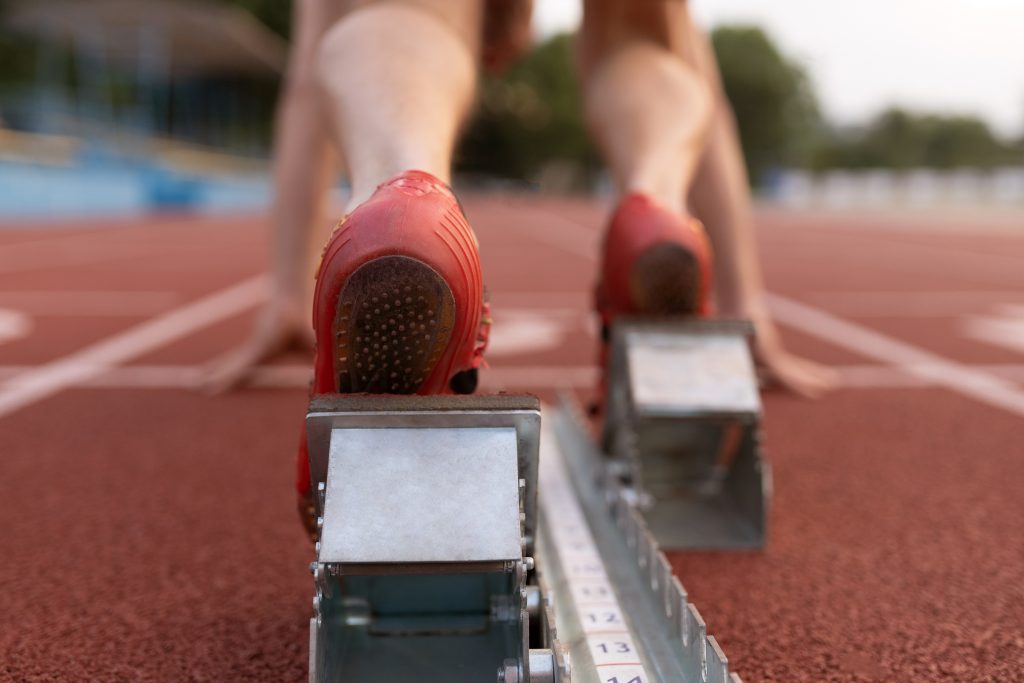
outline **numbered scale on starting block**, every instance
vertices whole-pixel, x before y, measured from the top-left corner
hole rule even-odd
[[[756,374],[749,347],[752,326],[747,321],[697,320],[626,320],[617,322],[612,331],[607,410],[602,443],[609,458],[606,474],[610,488],[629,498],[642,513],[651,532],[663,549],[737,549],[762,547],[765,541],[767,509],[771,485],[770,471],[760,454],[760,424],[762,412]]]

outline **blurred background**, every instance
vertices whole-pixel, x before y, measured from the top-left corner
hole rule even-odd
[[[0,590],[0,679],[24,681],[300,681],[307,675],[311,548],[295,517],[294,453],[307,403],[312,353],[300,333],[272,336],[252,375],[248,391],[200,393],[216,366],[275,313],[267,270],[276,249],[268,228],[270,130],[288,50],[289,0],[0,0]],[[765,301],[791,352],[836,369],[842,388],[815,402],[766,391],[764,441],[775,481],[769,546],[762,554],[687,553],[671,561],[728,657],[745,681],[1013,681],[1024,671],[1024,565],[1021,561],[1024,384],[1024,0],[687,0],[711,36],[735,113],[755,195],[755,232],[768,286]],[[482,76],[479,102],[456,158],[460,199],[478,237],[495,316],[481,390],[536,393],[548,402],[565,391],[589,401],[599,378],[592,287],[612,189],[582,126],[571,35],[579,21],[578,0],[536,0],[534,49],[500,77]],[[306,306],[284,321],[308,332]]]
[[[1018,39],[1024,32],[1024,6],[1011,0],[900,2],[869,0],[848,8],[795,0],[765,6],[755,0],[692,2],[698,21],[709,29],[739,126],[752,184],[762,202],[841,208],[962,206],[1024,209],[1024,65]],[[158,209],[232,210],[261,208],[267,201],[267,159],[277,90],[287,56],[290,3],[262,0],[2,0],[0,14],[0,216],[41,216],[121,213]],[[535,12],[536,47],[501,77],[484,77],[479,105],[458,153],[458,174],[462,183],[553,192],[599,192],[608,185],[581,122],[571,34],[579,18],[579,3],[539,0]]]

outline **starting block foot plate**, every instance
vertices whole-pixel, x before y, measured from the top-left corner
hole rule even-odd
[[[753,328],[745,321],[672,320],[618,320],[613,330],[608,404],[603,441],[609,468],[624,494],[635,499],[652,534],[665,549],[757,549],[764,545],[771,472],[760,457],[760,430],[761,408],[757,379],[748,343]]]
[[[346,395],[318,397],[311,404],[307,419],[311,480],[317,492],[319,539],[313,571],[316,588],[310,631],[310,682],[365,681],[453,683],[495,680],[500,668],[507,683],[560,683],[569,676],[555,678],[560,650],[553,628],[537,601],[531,611],[527,604],[528,593],[541,594],[532,554],[536,532],[540,405],[535,397],[431,397]],[[531,667],[539,672],[546,664],[553,675],[547,679],[531,677]]]

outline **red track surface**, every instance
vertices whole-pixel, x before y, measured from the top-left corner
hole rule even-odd
[[[313,555],[295,517],[292,480],[294,450],[306,395],[301,388],[261,388],[211,398],[187,389],[194,369],[243,338],[252,309],[242,311],[124,361],[127,371],[93,373],[90,386],[65,387],[0,416],[0,678],[7,680],[303,680],[312,582],[305,568]],[[814,403],[767,395],[766,445],[776,473],[771,540],[765,553],[678,555],[674,567],[740,675],[747,681],[1021,680],[1024,676],[1024,511],[1019,492],[1024,479],[1023,412],[997,408],[952,386],[885,387],[862,370],[860,385]],[[923,232],[912,224],[843,220],[841,225],[810,225],[808,218],[773,212],[762,215],[760,235],[771,290],[960,364],[1015,377],[1021,392],[1023,352],[965,335],[965,320],[1024,300],[1024,234]],[[0,400],[47,364],[257,274],[268,257],[261,220],[164,218],[88,228],[0,231],[0,308],[27,312],[35,326],[27,337],[0,342]],[[584,202],[478,197],[465,202],[478,232],[498,324],[488,388],[532,389],[549,398],[555,386],[586,387],[594,340],[586,309],[601,207]],[[840,366],[879,366],[872,352],[839,347],[813,334],[785,330],[794,350]]]

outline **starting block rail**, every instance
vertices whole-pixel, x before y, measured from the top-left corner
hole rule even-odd
[[[546,408],[542,427],[540,479],[542,519],[538,550],[543,574],[553,589],[559,633],[570,649],[574,683],[739,683],[741,678],[728,672],[728,660],[713,636],[709,636],[703,618],[692,603],[636,507],[623,496],[611,499],[601,483],[602,454],[595,449],[583,423],[583,417],[567,399],[559,409]]]

